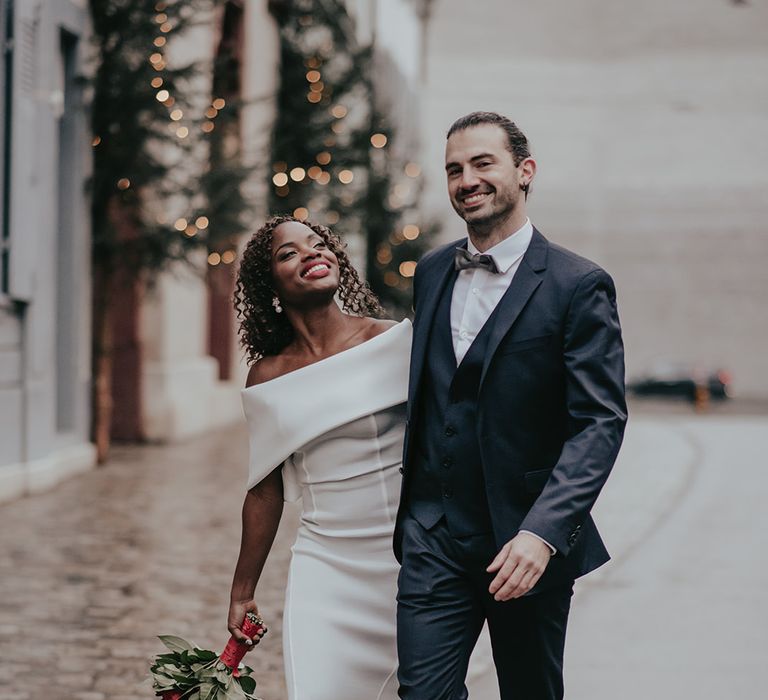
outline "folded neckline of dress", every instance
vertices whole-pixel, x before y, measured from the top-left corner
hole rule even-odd
[[[298,368],[285,373],[267,381],[252,385],[241,389],[241,394],[275,383],[291,378],[298,374],[310,369],[331,361],[341,359],[349,354],[364,348],[369,349],[378,341],[382,342],[385,337],[397,330],[411,326],[410,320],[406,318],[370,339],[334,354]]]
[[[248,488],[256,484],[296,450],[331,429],[406,401],[412,324],[406,319],[375,337],[346,350],[268,381],[241,390],[243,407],[249,430],[250,454]],[[324,383],[330,391],[321,396],[322,405],[302,400],[309,389],[315,388]],[[286,500],[296,500],[301,493],[288,474],[284,473],[284,489]]]

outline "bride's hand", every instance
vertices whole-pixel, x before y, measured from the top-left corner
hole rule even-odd
[[[241,625],[244,618],[247,612],[252,612],[258,615],[258,609],[254,599],[247,599],[245,600],[231,600],[230,605],[227,623],[230,634],[239,642],[246,644],[250,648],[258,644],[266,630],[264,629],[252,639],[248,637],[242,632]]]

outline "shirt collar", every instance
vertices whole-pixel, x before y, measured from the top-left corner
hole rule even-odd
[[[493,258],[500,273],[506,273],[525,253],[530,243],[533,233],[533,226],[528,218],[526,222],[514,233],[490,248],[485,253]],[[475,254],[480,253],[470,239],[468,239],[467,248],[469,252]]]

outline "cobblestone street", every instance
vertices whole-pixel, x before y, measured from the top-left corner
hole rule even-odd
[[[67,481],[52,491],[0,506],[0,700],[144,700],[153,696],[148,679],[149,660],[163,649],[156,634],[177,634],[213,650],[221,650],[228,637],[225,624],[231,575],[239,546],[240,512],[246,472],[247,442],[244,427],[234,427],[176,445],[116,448],[108,466]],[[760,528],[756,522],[768,485],[761,467],[766,416],[694,416],[689,413],[649,415],[639,409],[630,423],[617,466],[594,511],[614,560],[577,585],[566,653],[567,685],[575,698],[649,697],[651,679],[663,678],[669,692],[658,697],[722,698],[726,687],[740,687],[743,697],[755,697],[766,626],[758,623],[750,637],[743,637],[754,614],[748,606],[765,586],[768,569],[758,556]],[[256,596],[271,632],[247,660],[256,671],[259,695],[268,700],[286,700],[282,666],[281,623],[285,576],[298,516],[295,506],[288,507]],[[679,612],[684,602],[701,606],[691,618],[733,640],[726,668],[701,629],[691,630]],[[719,597],[715,591],[734,570],[743,570],[744,596]],[[488,669],[474,688],[472,700],[497,698],[494,674]],[[657,631],[664,625],[678,627],[664,636],[669,639],[689,639],[681,648],[664,654]],[[734,489],[730,473],[751,474],[742,485],[743,495],[721,502],[719,495]],[[488,650],[478,649],[487,669],[491,664]],[[724,544],[714,548],[712,528]],[[709,517],[716,507],[722,511],[714,521]]]
[[[53,491],[0,506],[0,700],[104,700],[144,700],[153,696],[148,679],[149,660],[163,649],[156,634],[175,634],[192,640],[203,647],[221,651],[228,637],[225,625],[231,576],[239,545],[240,517],[246,469],[247,441],[243,428],[235,428],[173,446],[116,449],[108,466],[62,484]],[[284,579],[296,520],[294,511],[287,511],[261,585],[260,610],[271,630],[264,641],[246,660],[256,671],[259,695],[274,700],[284,698],[280,633]]]

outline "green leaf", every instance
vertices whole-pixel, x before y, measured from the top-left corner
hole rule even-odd
[[[229,683],[232,677],[231,673],[226,667],[223,670],[219,669],[215,669],[215,676],[219,683],[225,686]]]
[[[163,644],[170,650],[174,652],[181,652],[193,649],[193,645],[178,636],[168,635],[159,635],[158,637]]]
[[[230,683],[223,691],[225,700],[247,700],[246,696],[239,684],[235,683]]]
[[[196,677],[179,674],[174,674],[173,677],[180,689],[188,689],[194,687],[198,684],[198,680]]]
[[[214,700],[217,694],[217,687],[212,684],[205,683],[200,685],[199,690],[201,700]]]
[[[252,694],[255,690],[256,686],[256,682],[252,677],[246,676],[245,677],[241,676],[238,680],[241,687],[244,692],[248,694]]]

